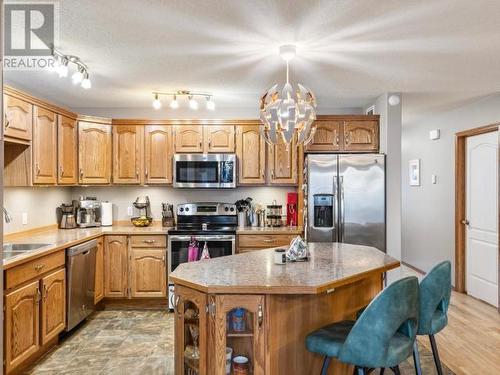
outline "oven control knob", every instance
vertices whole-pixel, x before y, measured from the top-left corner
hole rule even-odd
[[[184,208],[182,206],[179,210],[181,211],[179,212],[183,212],[184,210]]]
[[[226,206],[224,209],[226,212],[230,209]]]
[[[186,210],[187,213],[189,211],[189,207],[186,207],[185,211]]]
[[[234,207],[231,207],[230,210],[232,213],[234,211]]]

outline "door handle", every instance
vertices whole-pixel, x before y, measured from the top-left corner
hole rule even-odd
[[[463,219],[465,220],[461,220],[461,224],[466,225],[468,226],[470,223],[467,219]]]

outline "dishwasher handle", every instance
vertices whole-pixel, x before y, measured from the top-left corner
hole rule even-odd
[[[93,249],[97,248],[98,243],[97,240],[92,240],[82,244],[71,247],[67,250],[67,255],[68,257],[72,257],[80,254],[85,255],[86,255]]]

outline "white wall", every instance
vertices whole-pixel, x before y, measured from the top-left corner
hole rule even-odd
[[[388,103],[388,97],[394,94],[401,97],[401,93],[384,93],[378,97],[372,105],[374,106],[374,113],[380,115],[380,152],[386,154],[386,206],[387,212],[386,216],[387,236],[387,253],[397,259],[401,259],[401,139],[402,117],[401,113],[402,103],[392,107]]]
[[[4,190],[4,206],[8,211],[12,219],[11,223],[4,223],[4,233],[10,233],[24,231],[33,228],[55,224],[57,223],[56,214],[56,207],[63,203],[67,203],[71,201],[71,188],[67,187],[5,187]],[[23,226],[22,222],[22,213],[28,213],[28,224]]]
[[[119,186],[112,187],[77,187],[73,189],[73,199],[78,199],[79,195],[88,196],[96,196],[99,201],[108,201],[113,203],[113,220],[129,220],[130,218],[127,214],[127,207],[132,206],[132,204],[139,195],[148,195],[152,206],[152,212],[154,219],[161,220],[161,203],[164,202],[176,205],[181,203],[194,202],[218,202],[233,203],[240,199],[251,197],[256,203],[271,204],[274,198],[278,204],[286,205],[286,196],[288,192],[294,192],[296,189],[292,187],[239,187],[235,189],[221,190],[204,190],[182,189],[175,189],[171,187],[155,187],[151,186],[145,187]]]
[[[451,261],[454,269],[454,192],[455,132],[485,125],[500,121],[500,94],[472,99],[464,99],[462,94],[443,98],[443,94],[406,94],[404,98],[402,152],[402,174],[403,178],[402,189],[403,204],[402,239],[402,261],[427,272],[437,263],[446,259]],[[412,159],[421,159],[421,187],[410,187],[408,181],[408,161]],[[433,141],[429,139],[429,131],[433,129],[441,129],[441,139]],[[437,174],[437,184],[431,184],[431,174]]]

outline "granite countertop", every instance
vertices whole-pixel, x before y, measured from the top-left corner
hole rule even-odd
[[[262,250],[208,260],[181,264],[170,276],[170,281],[207,293],[217,293],[250,294],[254,293],[269,294],[318,294],[337,287],[348,284],[376,273],[381,273],[399,266],[400,262],[375,248],[365,246],[337,243],[309,243],[311,258],[308,262],[288,263],[284,265],[274,264],[274,249]]]
[[[295,234],[299,235],[303,233],[303,227],[295,227],[284,226],[280,227],[238,227],[237,234]]]
[[[161,234],[166,235],[170,228],[159,225],[154,225],[147,227],[135,227],[132,225],[115,225],[107,227],[64,229],[53,228],[37,232],[30,232],[7,235],[4,238],[4,243],[46,243],[50,245],[3,260],[3,264],[4,270],[15,266],[25,262],[78,244],[105,235],[134,235]]]

